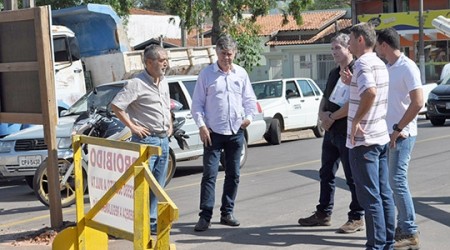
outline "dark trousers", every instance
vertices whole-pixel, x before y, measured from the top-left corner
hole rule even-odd
[[[225,157],[225,178],[223,188],[221,211],[222,216],[233,213],[235,199],[237,195],[240,173],[240,158],[244,141],[244,134],[241,128],[235,135],[223,135],[215,133],[210,133],[212,144],[213,145],[204,147],[203,164],[203,175],[201,183],[201,188],[200,207],[201,211],[199,215],[209,221],[212,217],[215,200],[215,185],[219,167],[219,163],[222,150],[224,151]]]
[[[322,153],[321,160],[322,164],[319,172],[320,174],[320,194],[319,203],[316,208],[319,212],[331,216],[334,205],[335,183],[336,171],[337,173],[340,161],[342,164],[346,179],[347,184],[351,193],[351,202],[349,207],[348,218],[354,220],[360,220],[364,215],[364,210],[359,203],[356,195],[355,186],[351,171],[349,160],[349,150],[346,146],[346,136],[344,135],[326,131],[324,137],[322,147]]]

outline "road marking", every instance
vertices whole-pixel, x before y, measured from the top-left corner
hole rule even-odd
[[[283,166],[257,171],[241,174],[240,177],[250,176],[263,173],[271,172],[283,169],[287,169],[315,163],[320,163],[320,160],[313,160],[311,161],[310,161],[294,164]],[[193,183],[180,186],[178,186],[170,188],[167,188],[164,190],[169,191],[176,190],[188,187],[201,185],[200,184],[200,182],[197,182]],[[218,178],[217,181],[221,181],[224,180],[224,177],[220,178]]]
[[[450,138],[450,135],[446,135],[448,136],[442,136],[434,137],[426,139],[420,140],[421,141],[416,141],[416,143],[428,142],[430,141],[437,140],[441,139]]]
[[[21,224],[25,224],[25,223],[34,221],[49,218],[50,216],[50,214],[46,215],[44,215],[31,218],[17,221],[12,222],[0,225],[0,228],[13,226]],[[64,211],[63,210],[63,214],[66,214],[71,213],[76,211],[76,208],[70,208],[72,209],[68,209]]]

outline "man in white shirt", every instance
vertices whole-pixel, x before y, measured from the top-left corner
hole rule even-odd
[[[194,91],[191,112],[200,132],[201,139],[204,145],[203,164],[203,175],[201,184],[199,220],[194,229],[196,231],[204,231],[209,229],[215,201],[215,185],[218,172],[220,156],[223,149],[225,156],[225,177],[220,209],[221,213],[220,223],[229,226],[239,226],[240,222],[235,218],[233,214],[240,176],[240,158],[242,149],[245,142],[244,130],[251,122],[256,110],[256,98],[247,73],[245,69],[233,63],[237,50],[237,43],[231,36],[225,35],[218,39],[216,46],[218,59],[216,63],[208,66],[200,72]]]
[[[419,249],[419,242],[417,225],[415,222],[415,210],[408,183],[408,170],[411,153],[415,143],[417,134],[417,115],[423,104],[423,96],[420,72],[416,64],[404,54],[400,52],[400,38],[396,30],[392,28],[388,28],[378,32],[376,47],[377,54],[388,62],[387,66],[389,73],[388,109],[386,119],[390,136],[389,158],[390,180],[390,184],[394,192],[394,198],[397,209],[397,225],[395,233],[395,242],[394,249]]]

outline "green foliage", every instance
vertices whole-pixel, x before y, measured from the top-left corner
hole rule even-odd
[[[167,7],[165,3],[165,1],[157,0],[135,0],[134,5],[134,6],[138,8],[152,10],[165,13],[169,13],[169,9]]]
[[[270,9],[276,8],[277,4],[277,0],[230,0],[226,1],[220,0],[165,0],[166,5],[172,14],[180,16],[182,23],[187,30],[191,30],[204,22],[205,17],[213,17],[212,40],[214,44],[220,34],[229,33],[238,41],[239,46],[238,51],[239,55],[236,60],[249,71],[260,60],[262,48],[260,39],[258,35],[258,28],[255,24],[256,18],[267,14]],[[302,25],[301,11],[305,9],[308,5],[313,3],[313,0],[291,0],[287,9],[282,11],[285,13],[284,23],[287,22],[289,14],[294,16],[297,24]],[[251,14],[251,18],[247,19],[243,17],[245,12]]]
[[[351,0],[315,0],[313,4],[311,5],[310,5],[308,9],[313,10],[320,10],[333,9],[346,8],[350,8],[351,6]]]
[[[36,0],[36,6],[51,5],[52,10],[78,6],[84,4],[94,3],[101,4],[105,4],[109,5],[116,11],[119,16],[125,16],[129,14],[129,9],[133,7],[134,1],[132,0]]]
[[[251,72],[254,66],[259,66],[259,62],[261,57],[262,48],[261,47],[261,40],[258,35],[259,27],[255,25],[251,20],[247,19],[240,20],[239,26],[232,26],[227,32],[237,41],[238,45],[238,51],[237,56],[235,60],[236,63],[243,67],[248,71]]]

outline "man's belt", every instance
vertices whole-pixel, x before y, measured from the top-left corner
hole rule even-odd
[[[163,131],[159,132],[151,132],[149,135],[149,136],[154,137],[164,138],[168,136],[167,131]]]

